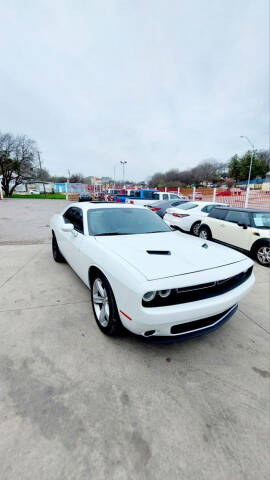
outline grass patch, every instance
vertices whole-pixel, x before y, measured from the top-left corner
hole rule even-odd
[[[47,193],[46,196],[46,198],[44,194],[13,194],[11,198],[34,199],[66,199],[66,195],[65,194],[57,193]],[[5,196],[4,194],[4,198],[8,198]]]

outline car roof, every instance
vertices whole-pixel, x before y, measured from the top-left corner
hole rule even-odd
[[[189,203],[196,203],[196,205],[200,206],[213,205],[211,204],[216,205],[224,206],[225,208],[226,204],[222,202],[203,201],[191,200],[190,199]]]
[[[73,207],[77,207],[82,209],[83,210],[95,209],[102,208],[136,208],[145,209],[145,207],[140,205],[135,204],[121,203],[117,203],[102,201],[91,201],[87,202],[76,202],[69,205],[68,208]]]
[[[236,207],[230,206],[217,206],[216,208],[222,209],[223,208],[227,210],[229,209],[230,210],[242,212],[257,213],[266,213],[270,214],[270,210],[259,209],[253,208]]]
[[[171,204],[177,202],[186,203],[190,202],[188,200],[184,200],[180,198],[175,198],[177,199],[160,200],[153,200],[153,202],[151,202],[151,205],[162,205]]]

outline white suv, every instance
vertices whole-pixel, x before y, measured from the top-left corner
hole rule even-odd
[[[270,211],[238,208],[225,208],[219,207],[212,210],[207,217],[205,217],[199,229],[199,236],[204,239],[215,240],[219,242],[239,249],[254,256],[261,265],[270,266]]]

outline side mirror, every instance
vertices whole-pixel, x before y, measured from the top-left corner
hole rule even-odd
[[[238,226],[244,228],[242,229],[247,229],[247,225],[239,222],[238,225]]]
[[[70,223],[66,223],[68,224],[64,224],[62,227],[62,231],[67,232],[73,232],[74,230],[74,225]]]

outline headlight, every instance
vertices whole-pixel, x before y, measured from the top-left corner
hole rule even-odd
[[[168,290],[164,290],[158,291],[159,296],[162,298],[166,298],[170,295],[171,291],[169,288]]]
[[[146,302],[150,302],[155,298],[156,294],[156,292],[155,291],[152,291],[145,293],[143,297],[143,300]]]

